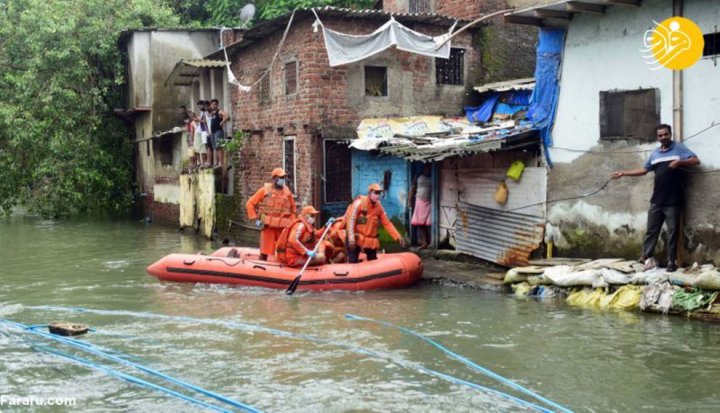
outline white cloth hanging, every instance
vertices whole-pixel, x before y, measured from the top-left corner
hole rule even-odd
[[[367,35],[351,35],[328,29],[323,26],[323,31],[327,53],[329,58],[330,66],[337,66],[359,61],[383,51],[392,46],[396,46],[400,50],[427,56],[448,59],[450,54],[451,42],[443,43],[449,37],[449,33],[434,37],[423,34],[412,30],[392,18],[372,33]],[[450,29],[451,33],[454,27]]]

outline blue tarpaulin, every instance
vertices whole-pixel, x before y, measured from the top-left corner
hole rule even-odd
[[[559,73],[565,37],[565,30],[554,28],[540,28],[537,50],[537,60],[535,73],[536,85],[531,98],[528,116],[533,123],[534,128],[539,129],[542,141],[545,148],[552,145],[551,131],[553,124],[558,101],[559,89]],[[548,165],[553,166],[546,151],[545,152]]]
[[[491,118],[496,104],[500,95],[499,93],[491,93],[487,98],[480,107],[465,107],[466,114],[468,121],[473,122],[487,122]]]

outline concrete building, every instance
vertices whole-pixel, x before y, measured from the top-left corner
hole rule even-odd
[[[548,221],[561,230],[556,244],[564,254],[591,257],[609,256],[638,257],[646,225],[646,214],[653,185],[652,173],[640,178],[625,178],[612,182],[595,196],[581,197],[602,187],[613,170],[640,168],[656,145],[653,128],[659,122],[673,125],[676,140],[682,140],[703,161],[699,173],[688,173],[686,177],[686,213],[682,224],[681,257],[685,263],[712,261],[720,263],[720,248],[717,183],[719,174],[712,172],[720,166],[720,129],[711,126],[720,122],[720,78],[717,65],[720,52],[717,24],[720,19],[720,8],[715,0],[668,0],[618,1],[585,0],[581,1],[560,1],[516,11],[505,18],[511,22],[544,27],[561,27],[566,29],[557,111],[548,154],[554,166],[548,173],[548,199],[580,198],[548,204]],[[701,29],[705,39],[703,58],[688,70],[674,71],[664,68],[653,70],[643,58],[641,51],[646,31],[673,15],[681,15],[695,22]]]
[[[189,106],[198,93],[199,85],[195,88],[177,88],[165,82],[179,60],[200,58],[218,49],[220,42],[219,31],[214,29],[202,30],[172,29],[146,29],[125,32],[120,35],[119,48],[126,58],[126,83],[124,91],[124,107],[117,110],[117,114],[127,119],[131,124],[137,187],[141,195],[145,215],[156,221],[177,224],[180,211],[180,175],[186,158],[184,133],[185,129],[177,110],[180,105]],[[214,83],[221,90],[224,84],[221,80]]]

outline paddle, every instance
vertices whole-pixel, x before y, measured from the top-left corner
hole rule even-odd
[[[286,295],[291,295],[294,293],[298,286],[303,273],[312,259],[313,258],[309,256],[297,277],[292,281],[290,285],[286,291]],[[322,235],[316,244],[312,251],[316,252],[330,228],[332,224],[335,220],[334,218],[330,218],[326,224],[326,227]]]

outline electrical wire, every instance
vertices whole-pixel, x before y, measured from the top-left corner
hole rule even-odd
[[[260,412],[253,407],[183,381],[142,365],[114,355],[109,353],[110,351],[119,354],[113,350],[107,350],[102,347],[90,343],[64,337],[36,330],[37,326],[29,326],[9,320],[0,319],[0,322],[20,328],[30,333],[62,343],[90,353],[109,360],[135,368],[146,373],[163,379],[174,384],[193,390],[204,395],[249,412]]]
[[[474,368],[482,373],[532,397],[556,408],[560,411],[566,413],[571,413],[571,410],[548,399],[492,371],[477,364],[463,356],[453,352],[435,341],[410,329],[403,327],[394,325],[388,322],[373,319],[351,314],[345,314],[345,319],[356,321],[365,321],[370,322],[399,330],[409,335],[414,336],[423,340],[447,354],[465,364]]]
[[[546,413],[552,411],[543,407],[500,391],[458,378],[414,363],[410,363],[392,356],[385,355],[371,350],[332,341],[300,333],[296,333],[247,323],[208,319],[202,319],[184,316],[172,316],[143,312],[137,312],[122,310],[105,310],[74,307],[52,306],[28,306],[27,309],[63,311],[115,316],[122,315],[141,318],[161,319],[170,321],[212,325],[244,331],[261,332],[277,336],[310,341],[322,345],[329,345],[341,348],[360,354],[384,360],[408,369],[416,370],[452,383],[461,385],[492,394],[522,406]]]

